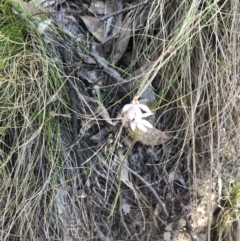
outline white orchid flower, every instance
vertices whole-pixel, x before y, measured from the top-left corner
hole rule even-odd
[[[143,104],[140,104],[138,100],[135,98],[134,98],[131,104],[128,104],[123,107],[122,112],[127,112],[128,116],[131,121],[135,119],[141,119],[143,114],[142,111],[146,112],[148,115],[146,116],[149,116],[153,114],[149,108],[149,107]]]
[[[147,132],[148,130],[147,128],[151,129],[152,127],[153,129],[153,125],[151,123],[144,119],[141,118],[146,117],[152,114],[146,113],[141,115],[143,116],[140,118],[135,119],[130,122],[130,126],[133,131],[137,128],[136,127],[140,130],[144,132]]]
[[[132,102],[131,104],[128,104],[123,107],[122,112],[126,113],[127,114],[130,121],[130,126],[133,131],[137,128],[142,131],[145,132],[149,131],[148,130],[148,128],[153,128],[152,124],[143,118],[146,117],[147,117],[153,114],[149,108],[149,107],[143,104],[140,104],[136,97],[135,97]],[[144,111],[145,113],[141,112]]]

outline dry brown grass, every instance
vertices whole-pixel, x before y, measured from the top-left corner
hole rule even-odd
[[[83,80],[76,74],[82,67],[92,69],[75,56],[76,45],[88,56],[94,58],[87,49],[93,39],[87,38],[82,42],[52,26],[47,34],[52,44],[46,44],[46,40],[37,34],[35,18],[19,18],[5,1],[1,1],[0,18],[0,107],[0,160],[1,165],[0,240],[7,240],[120,240],[209,240],[238,241],[239,217],[239,199],[232,199],[231,182],[239,193],[239,154],[240,132],[239,114],[240,110],[239,54],[239,1],[174,1],[155,1],[148,5],[123,15],[131,31],[131,39],[121,60],[114,64],[109,56],[109,66],[122,75],[114,80],[96,64],[98,76],[101,81],[100,90]],[[150,147],[133,142],[125,133],[120,123],[113,126],[122,107],[135,95],[154,97],[155,127],[174,137],[169,143],[155,147]],[[106,134],[101,140],[93,141],[99,131]],[[161,206],[163,201],[169,216],[167,218]],[[230,227],[226,225],[230,218],[236,218]],[[132,85],[119,83],[123,78]],[[111,121],[103,113],[107,108]],[[227,220],[221,214],[231,213]],[[66,1],[70,9],[72,1]],[[233,201],[226,205],[225,199]]]

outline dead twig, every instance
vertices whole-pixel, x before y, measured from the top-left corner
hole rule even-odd
[[[128,7],[118,11],[116,11],[101,18],[100,17],[100,22],[104,21],[109,18],[117,15],[131,11],[135,9],[136,8],[141,7],[150,3],[155,0],[146,0],[142,2],[134,5],[130,7]]]
[[[153,187],[143,178],[137,173],[130,168],[126,166],[127,170],[133,174],[135,176],[143,183],[146,185],[155,197],[156,198],[158,202],[161,207],[162,211],[167,219],[169,215],[166,209],[165,204],[159,197],[157,193]]]

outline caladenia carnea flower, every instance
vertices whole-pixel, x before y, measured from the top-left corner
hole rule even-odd
[[[130,121],[130,126],[133,131],[137,128],[136,127],[142,131],[145,132],[149,129],[146,128],[153,128],[152,124],[142,118],[147,117],[153,114],[149,108],[149,107],[143,104],[139,103],[139,100],[138,102],[137,97],[135,97],[132,102],[131,104],[128,104],[123,107],[122,112],[127,114]],[[144,111],[145,113],[142,112]]]
[[[149,108],[149,107],[143,104],[140,104],[136,97],[135,96],[131,104],[128,104],[123,107],[122,112],[126,112],[127,113],[130,120],[136,119],[138,118],[142,118],[142,111],[143,111],[149,114],[147,115],[149,116],[153,114]],[[146,115],[145,117],[147,117]]]

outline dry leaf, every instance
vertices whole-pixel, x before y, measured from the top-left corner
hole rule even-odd
[[[90,16],[81,16],[81,18],[86,26],[88,30],[99,42],[103,43],[105,34],[105,29],[104,25],[106,25],[97,18]]]
[[[124,127],[127,132],[136,142],[140,142],[145,145],[152,146],[159,145],[164,143],[170,140],[172,137],[161,131],[155,128],[152,128],[150,129],[146,132],[144,132],[138,129],[137,130],[133,132],[131,128],[130,127],[130,121],[127,113],[124,113],[122,117],[122,122]]]
[[[118,32],[120,27],[117,24],[114,17],[108,18],[105,22],[101,22],[98,18],[90,16],[81,16],[80,18],[82,19],[89,32],[100,42],[104,44],[105,43],[112,39]]]
[[[79,77],[82,79],[87,81],[88,83],[93,84],[97,82],[99,77],[99,71],[98,71],[94,68],[89,68],[84,65],[80,68],[80,69],[78,73]]]
[[[115,35],[116,30],[115,32],[114,29],[115,31],[115,26],[114,26],[115,24],[114,17],[111,17],[107,19],[106,22],[105,27],[105,31],[103,43],[105,43],[112,39]]]
[[[106,26],[105,31],[104,39],[103,43],[107,43],[109,45],[111,41],[119,32],[121,28],[122,24],[122,14],[118,14],[117,16],[111,17],[106,20],[105,21]],[[123,8],[122,0],[113,0],[114,7],[114,11],[121,11]]]
[[[53,9],[58,3],[59,5],[63,2],[65,1],[63,0],[31,0],[30,3],[32,3],[34,6],[42,11],[50,10]]]
[[[99,102],[98,112],[97,110],[97,112],[110,127],[114,127],[114,125],[112,121],[106,108]]]
[[[155,128],[152,128],[146,132],[138,131],[138,133],[136,134],[132,132],[134,139],[136,138],[136,141],[140,142],[145,145],[153,146],[162,144],[170,140],[172,137],[169,136],[165,133]]]
[[[120,160],[121,164],[122,163],[121,167],[120,176],[120,180],[127,186],[135,193],[136,192],[132,182],[129,180],[128,173],[128,168],[127,170],[128,164],[128,159],[123,153],[123,151],[120,147],[118,150],[118,156]]]
[[[106,127],[101,128],[99,132],[96,134],[90,137],[89,139],[93,141],[97,141],[98,142],[105,138],[110,132],[111,131],[108,127],[104,126]]]
[[[125,216],[126,215],[129,214],[131,209],[129,208],[132,207],[128,204],[124,202],[123,201],[122,208],[123,211]]]
[[[118,157],[121,163],[122,163],[121,168],[120,176],[120,180],[126,182],[130,182],[128,175],[128,168],[127,170],[128,163],[128,159],[124,154],[123,149],[119,148],[118,151]]]
[[[37,14],[38,12],[39,14],[39,11],[35,5],[33,3],[29,2],[30,3],[26,2],[25,2],[21,0],[14,0],[13,3],[17,5],[16,6],[18,9],[20,5],[25,13],[29,13],[33,15]],[[42,13],[36,16],[40,18],[40,19],[45,20],[47,18],[46,14],[45,14]]]
[[[122,57],[125,52],[129,42],[129,40],[131,36],[132,31],[130,25],[130,18],[128,18],[123,25],[120,31],[120,34],[118,39],[117,40],[117,45],[116,43],[113,55],[113,58],[111,62],[114,64],[118,62]]]
[[[75,55],[83,60],[83,62],[89,65],[96,65],[97,62],[90,56],[87,56],[89,55],[83,53],[82,49],[79,46],[75,48],[74,53]],[[84,42],[85,41],[87,40],[83,37],[81,36],[83,35],[79,35],[77,39],[79,42],[80,43]]]
[[[107,62],[104,58],[99,55],[96,44],[92,44],[90,50],[90,51],[96,59],[96,60],[98,63],[103,69],[105,73],[106,73],[119,82],[124,82],[124,79],[122,79],[120,74],[115,70],[112,68],[108,66]]]
[[[83,97],[86,101],[95,103],[97,106],[96,113],[94,114],[98,116],[96,117],[102,117],[102,118],[106,123],[109,127],[113,127],[115,126],[111,119],[107,110],[101,102],[96,99],[92,98],[91,98],[88,96],[83,96]]]
[[[93,14],[102,15],[106,15],[111,13],[114,12],[114,8],[113,3],[112,1],[92,1],[91,4],[90,8],[89,6],[89,11],[93,13]]]
[[[43,1],[42,4],[43,7],[46,8],[54,7],[55,4],[60,4],[55,0],[49,0],[47,1]]]

